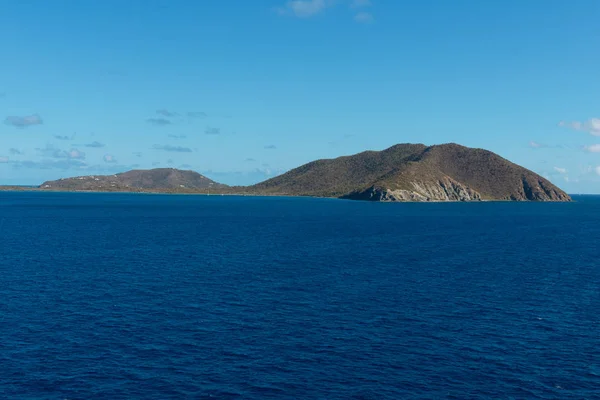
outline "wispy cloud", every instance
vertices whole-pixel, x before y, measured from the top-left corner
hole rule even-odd
[[[151,118],[147,119],[148,124],[149,123],[156,126],[164,126],[172,124],[172,122],[171,121],[164,118]]]
[[[264,148],[267,149],[277,149],[277,147],[276,146],[271,144],[272,145],[265,145]]]
[[[212,135],[218,135],[221,133],[220,128],[208,127],[205,130],[205,134]]]
[[[366,24],[372,23],[374,21],[374,17],[372,13],[364,11],[359,11],[354,15],[354,20],[359,23]],[[357,9],[372,6],[371,0],[351,0],[350,8]]]
[[[29,160],[14,162],[13,167],[17,169],[21,168],[34,169],[59,169],[63,170],[72,169],[82,169],[87,167],[88,165],[83,161],[75,159],[60,159],[58,160],[50,159],[39,161],[35,161]]]
[[[360,12],[356,14],[354,18],[355,21],[361,23],[370,23],[374,21],[374,18],[372,14],[367,12]]]
[[[177,146],[168,145],[164,145],[154,144],[153,149],[157,150],[161,150],[171,152],[192,152],[192,149],[187,147]]]
[[[167,118],[173,118],[182,116],[186,116],[190,118],[205,118],[208,116],[207,113],[199,111],[189,111],[184,113],[180,113],[175,111],[171,111],[165,108],[156,110],[156,114],[157,114],[165,118],[152,118],[147,121],[154,120],[164,120]]]
[[[169,111],[165,109],[160,109],[156,111],[156,113],[165,117],[174,117],[178,116],[178,113]]]
[[[561,174],[565,174],[567,173],[567,169],[559,167],[555,167],[557,166],[553,167],[553,169],[554,171],[559,173]]]
[[[529,147],[536,149],[545,148],[549,147],[548,146],[548,145],[541,143],[533,141],[530,141],[529,143]]]
[[[91,165],[82,160],[74,159],[66,159],[44,159],[39,161],[33,160],[16,161],[12,160],[10,162],[14,169],[29,169],[52,170],[75,170],[78,175],[103,174],[112,174],[129,170],[139,165],[136,164],[125,165],[114,163],[100,163]]]
[[[103,161],[106,163],[117,163],[117,162],[116,158],[112,155],[108,154],[105,154],[103,157]]]
[[[313,16],[318,14],[324,11],[328,7],[335,5],[335,1],[331,0],[291,0],[286,2],[284,6],[278,8],[277,11],[282,15],[293,15],[300,18],[304,18]]]
[[[67,158],[76,159],[85,159],[85,153],[77,149],[72,149],[67,152],[66,151],[67,157]]]
[[[97,141],[93,141],[93,142],[86,144],[85,143],[85,147],[94,148],[101,148],[105,146],[104,144]]]
[[[365,7],[373,5],[372,4],[370,0],[352,0],[350,6],[352,8],[358,8]]]
[[[9,157],[4,156],[0,156],[0,163],[8,163],[9,161]]]
[[[24,153],[20,150],[15,148],[10,148],[9,151],[10,154],[13,155],[21,155]]]
[[[282,169],[274,169],[266,167],[267,168],[254,168],[247,170],[215,171],[210,169],[200,171],[203,175],[224,183],[231,185],[247,185],[256,183],[284,172],[286,171]]]
[[[257,160],[253,158],[247,158],[243,161],[248,162],[256,162]]]
[[[46,145],[46,147],[42,148],[38,148],[36,149],[40,155],[44,157],[55,158],[61,158],[82,160],[86,157],[85,153],[75,148],[68,150],[64,150],[56,148],[50,145]]]
[[[186,135],[179,135],[173,134],[169,134],[168,137],[170,138],[181,139],[186,138]]]
[[[193,167],[189,164],[182,164],[178,167],[183,169],[185,168],[186,169],[190,169]]]
[[[341,4],[344,4],[354,10],[355,10],[373,5],[370,0],[289,0],[279,7],[275,9],[279,15],[289,15],[301,18],[307,18],[322,14],[326,10]],[[362,23],[372,22],[374,18],[371,13],[363,12],[357,12],[354,17],[355,21]]]
[[[35,114],[34,115],[24,116],[7,116],[5,120],[5,124],[13,126],[19,128],[24,128],[30,126],[44,124],[42,119],[39,115]]]
[[[136,156],[137,157],[142,157],[143,153],[141,152],[133,152],[132,154]]]
[[[562,149],[571,150],[575,149],[574,147],[568,144],[550,144],[533,141],[530,141],[528,144],[529,147],[533,149]]]
[[[64,135],[54,135],[54,138],[58,140],[71,140],[75,137],[74,136],[72,137]]]
[[[152,162],[152,166],[157,166],[161,164],[160,162]]]
[[[600,118],[592,118],[584,122],[578,121],[561,121],[558,125],[562,127],[566,127],[574,130],[586,132],[594,136],[600,136]]]
[[[600,153],[600,144],[592,144],[594,145],[589,145],[583,146],[583,150],[587,152],[594,153]]]

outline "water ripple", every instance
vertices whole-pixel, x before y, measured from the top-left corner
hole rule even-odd
[[[0,218],[3,222],[0,269],[0,398],[35,399],[143,398],[148,399],[431,399],[594,399],[600,386],[600,298],[596,243],[600,233],[600,198],[585,197],[572,204],[487,203],[483,204],[379,204],[311,199],[120,195],[116,194],[0,193]]]

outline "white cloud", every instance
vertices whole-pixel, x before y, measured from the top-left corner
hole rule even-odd
[[[356,14],[354,18],[356,22],[363,23],[368,23],[373,22],[374,19],[371,13],[364,12],[360,12]]]
[[[84,159],[86,154],[76,149],[71,149],[68,153],[68,158],[75,159]]]
[[[600,144],[594,144],[592,145],[587,145],[583,147],[584,151],[592,153],[600,153]]]
[[[9,157],[1,156],[0,157],[0,163],[8,163],[9,161]]]
[[[598,175],[600,175],[600,166],[596,166],[594,169],[595,173]]]
[[[46,159],[41,161],[34,161],[30,160],[18,161],[14,162],[13,166],[17,169],[21,168],[34,169],[83,169],[89,166],[85,162],[80,160],[66,159],[60,159],[56,160],[52,159]]]
[[[584,122],[576,121],[570,121],[572,122],[565,121],[561,121],[558,125],[562,127],[566,127],[574,130],[586,132],[594,136],[600,136],[600,118],[592,118]]]
[[[284,5],[275,9],[280,15],[292,15],[301,18],[308,18],[323,13],[326,9],[334,7],[340,4],[344,4],[352,9],[356,9],[370,6],[372,5],[371,0],[288,0]],[[355,15],[354,19],[358,22],[365,23],[373,22],[373,17],[370,13],[360,12]]]
[[[529,143],[529,147],[534,148],[541,148],[548,147],[544,144],[542,144],[534,141],[530,141]]]
[[[106,163],[116,163],[117,161],[114,156],[109,154],[105,154],[103,157],[103,161]]]
[[[372,4],[370,0],[352,0],[350,7],[353,8],[357,8],[371,6]]]
[[[36,114],[32,115],[24,116],[8,116],[5,120],[5,124],[20,128],[24,128],[30,126],[44,124],[40,116]]]
[[[63,150],[59,149],[47,144],[45,148],[38,148],[36,149],[40,155],[44,157],[57,158],[76,159],[81,160],[85,159],[85,153],[75,148],[68,150]]]
[[[290,13],[300,18],[304,18],[313,16],[322,12],[328,7],[334,5],[333,1],[319,0],[291,0],[286,3],[284,7],[279,9],[281,14],[288,14]]]
[[[208,135],[219,135],[221,132],[220,128],[211,127],[207,127],[204,132]]]
[[[554,171],[555,171],[561,174],[565,174],[567,173],[567,169],[558,167],[553,167]]]

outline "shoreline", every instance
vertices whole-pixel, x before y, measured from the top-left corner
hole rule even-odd
[[[532,200],[485,199],[468,201],[452,200],[411,201],[382,201],[356,200],[338,197],[299,195],[256,193],[241,193],[239,192],[225,193],[187,192],[160,191],[152,190],[141,190],[123,191],[117,190],[113,191],[109,190],[69,190],[65,189],[61,190],[43,189],[36,187],[6,186],[0,186],[0,192],[26,192],[49,193],[76,193],[99,194],[129,194],[152,195],[179,195],[202,196],[208,197],[213,196],[261,197],[305,198],[318,199],[326,199],[343,200],[357,202],[382,203],[482,203],[498,202],[509,203],[568,203],[577,202],[571,197],[571,201],[555,200],[540,201]],[[598,196],[599,194],[588,194],[586,195],[574,195],[577,196]]]

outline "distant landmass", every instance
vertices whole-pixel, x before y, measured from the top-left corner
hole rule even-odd
[[[158,168],[149,170],[133,170],[112,175],[93,175],[68,178],[44,182],[39,188],[44,189],[90,191],[152,191],[175,192],[195,192],[212,188],[226,189],[227,185],[220,184],[194,171],[182,170],[171,168]]]
[[[354,155],[310,162],[281,175],[252,186],[229,186],[218,183],[196,172],[166,168],[147,170],[135,170],[113,175],[84,176],[44,182],[38,190],[105,191],[227,194],[332,197],[357,200],[384,201],[471,201],[494,200],[533,201],[571,201],[570,196],[544,178],[487,150],[470,148],[454,144],[428,146],[421,144],[399,144],[382,151],[367,151]]]
[[[566,193],[542,177],[487,150],[469,148],[455,144],[428,146],[421,144],[399,144],[382,151],[366,151],[355,155],[311,162],[279,176],[250,187],[260,193],[274,193],[291,195],[336,197],[360,200],[389,201],[456,201],[501,200],[562,201],[572,200]]]

